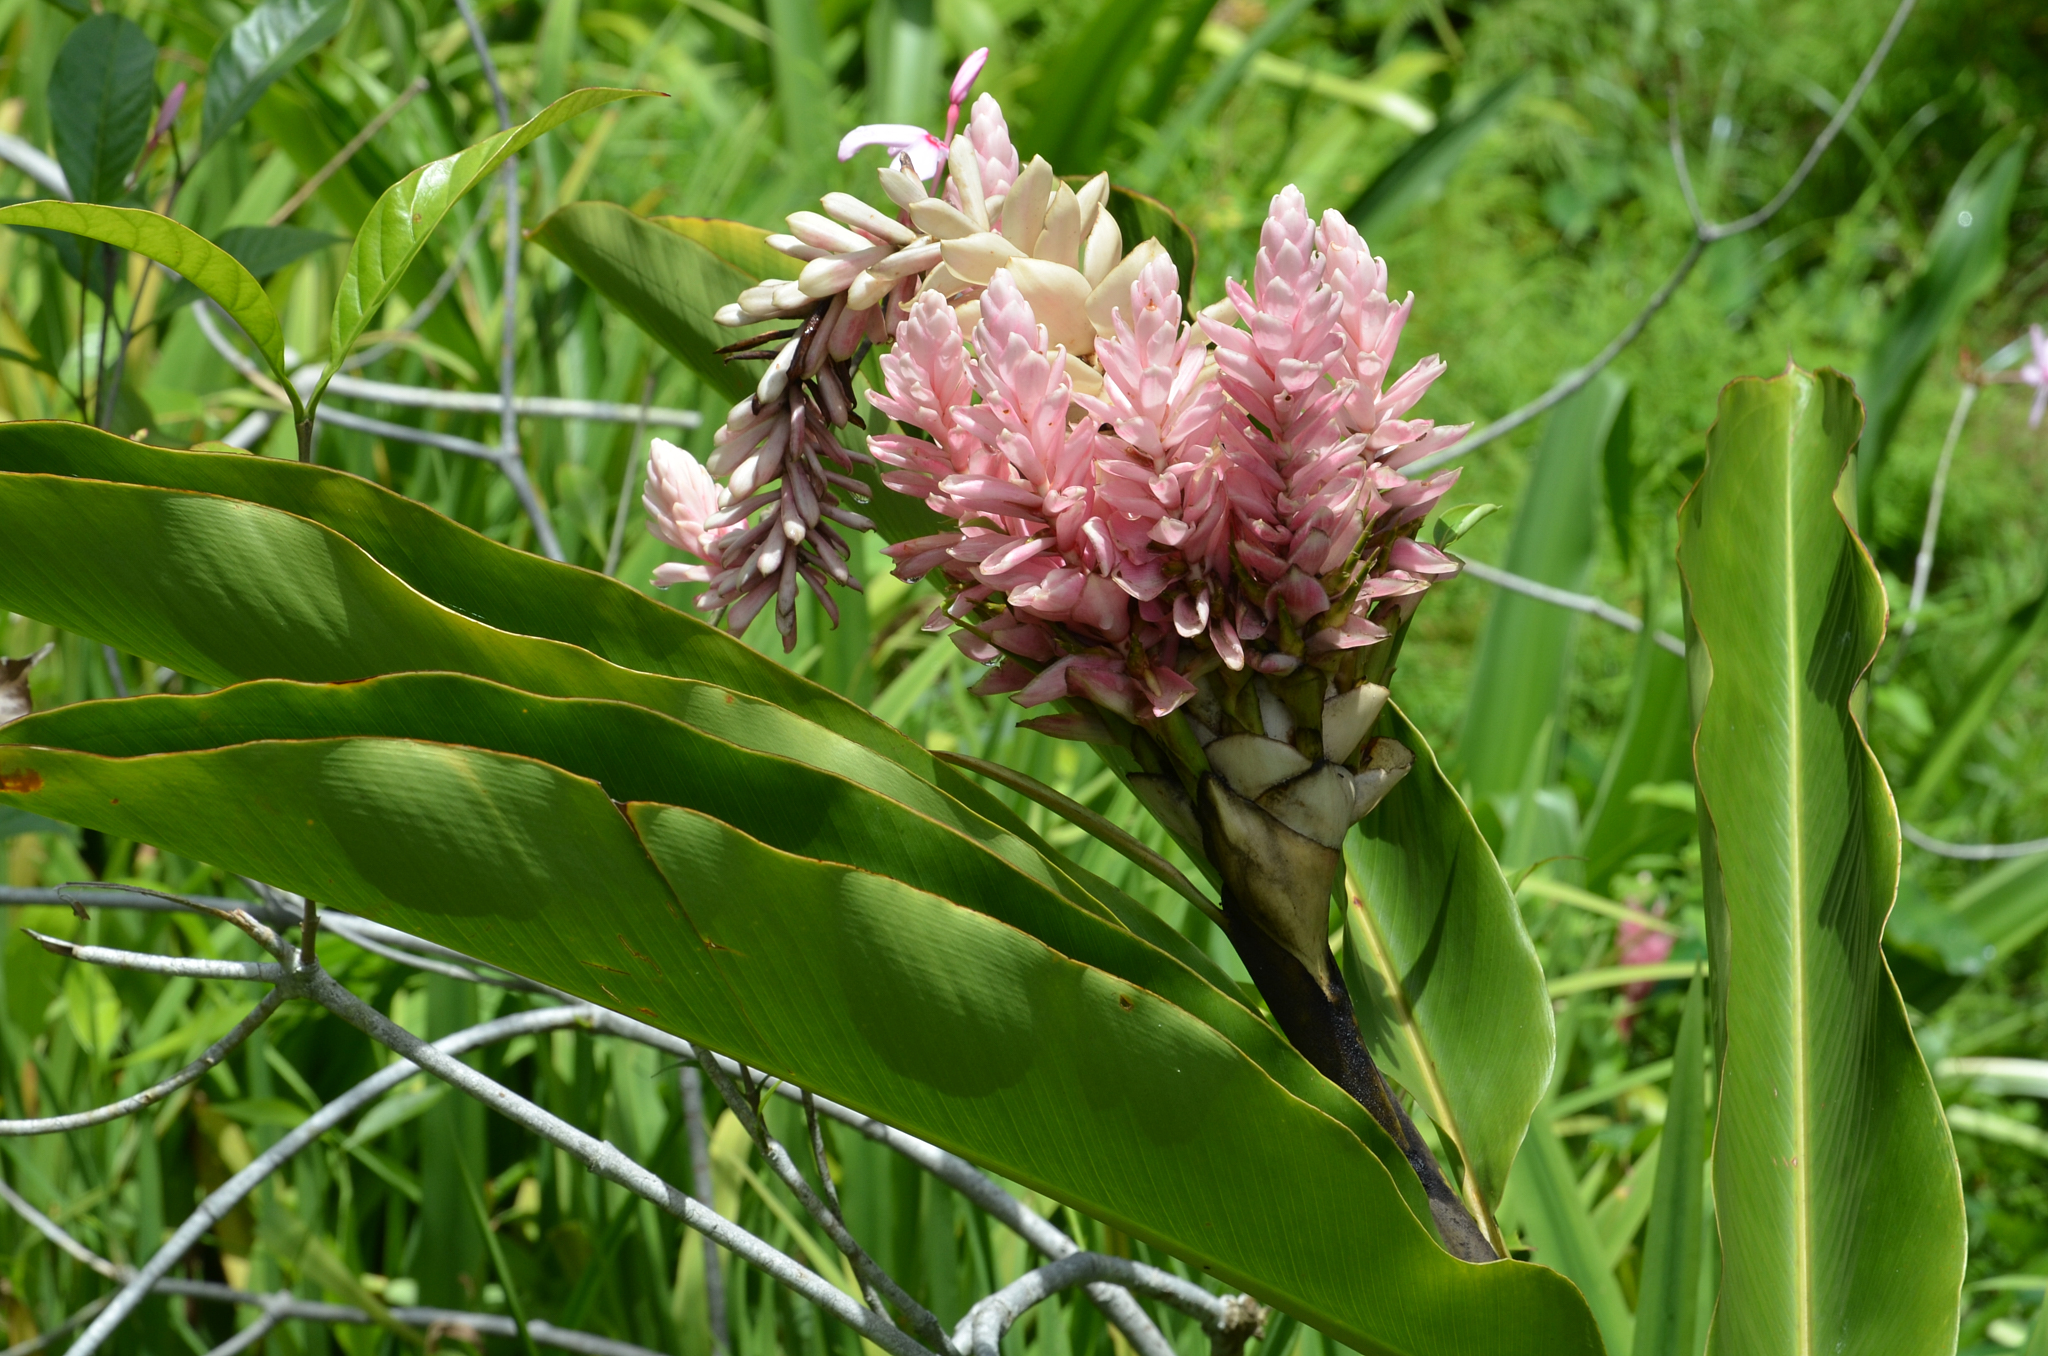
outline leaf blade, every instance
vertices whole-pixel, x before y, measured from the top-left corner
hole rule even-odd
[[[1883,636],[1883,590],[1875,569],[1834,502],[1839,478],[1862,421],[1852,386],[1836,373],[1793,370],[1773,379],[1742,378],[1724,389],[1702,476],[1680,512],[1679,560],[1691,621],[1688,645],[1720,1088],[1714,1160],[1715,1204],[1725,1259],[1712,1339],[1728,1352],[1791,1348],[1931,1353],[1954,1345],[1965,1243],[1960,1179],[1935,1090],[1882,957],[1879,937],[1896,888],[1899,846],[1896,810],[1849,703]]]
[[[349,11],[348,0],[266,0],[225,33],[209,58],[206,87],[202,107],[200,156],[248,113],[270,86],[341,29]]]

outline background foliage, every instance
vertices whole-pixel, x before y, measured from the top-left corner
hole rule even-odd
[[[827,188],[863,186],[872,164],[833,161],[836,135],[859,120],[937,121],[952,60],[979,44],[1024,148],[1152,194],[1179,212],[1201,245],[1198,298],[1248,270],[1267,196],[1286,183],[1349,211],[1418,302],[1408,350],[1450,359],[1426,412],[1482,422],[1535,395],[1629,318],[1685,249],[1690,223],[1665,143],[1675,113],[1709,214],[1748,211],[1784,181],[1891,16],[1883,3],[1706,4],[1572,0],[1013,3],[1009,0],[700,0],[669,7],[548,0],[483,15],[515,119],[578,85],[639,86],[673,96],[609,106],[536,143],[523,159],[526,223],[578,199],[771,225]],[[1729,375],[1836,364],[1898,415],[1864,518],[1898,625],[1963,354],[1989,355],[2039,314],[2048,279],[2048,128],[2048,18],[2022,0],[1925,0],[1843,138],[1768,230],[1721,244],[1604,382],[1563,412],[1474,454],[1454,500],[1509,505],[1463,544],[1472,557],[1601,597],[1679,633],[1671,550],[1674,507],[1697,472],[1717,390]],[[1671,960],[1703,956],[1679,664],[1633,637],[1467,580],[1428,601],[1396,689],[1513,869],[1542,862],[1523,904],[1553,985],[1618,962],[1614,920],[1570,903],[1573,889],[1663,910],[1681,928]],[[529,1311],[667,1349],[706,1351],[700,1254],[672,1225],[424,1083],[374,1124],[305,1156],[194,1258],[207,1274],[352,1299],[352,1286],[473,1308],[502,1305],[456,1163],[482,1188]],[[1919,633],[1879,657],[1872,736],[1910,823],[1953,841],[2008,841],[2048,835],[2040,529],[2044,463],[2021,390],[1991,386],[1962,435]],[[262,223],[416,79],[425,88],[281,224],[345,237],[404,172],[497,130],[492,100],[456,9],[435,0],[361,0],[338,10],[334,34],[226,126],[216,80],[177,117],[179,154],[215,140],[170,210],[212,240]],[[1560,1003],[1558,1075],[1509,1194],[1522,1242],[1585,1288],[1604,1324],[1635,1311],[1683,986],[1630,994],[1594,977]],[[288,1010],[192,1094],[143,1119],[57,1141],[4,1141],[8,1179],[110,1256],[143,1256],[201,1186],[371,1068],[358,1037]],[[107,974],[44,954],[20,926],[122,946],[241,954],[239,936],[160,914],[9,911],[0,1082],[10,1116],[83,1107],[160,1076],[240,1015],[227,985]],[[1889,946],[1928,1058],[2039,1053],[2048,1029],[2041,971],[2048,865],[1947,862],[1909,847]],[[928,743],[1017,765],[1130,825],[1143,816],[1087,752],[1015,730],[1015,709],[969,697],[972,666],[916,629],[930,603],[868,559],[866,602],[789,661]],[[2048,1272],[2048,1205],[2039,1102],[1945,1084],[1979,1132],[1959,1135],[1973,1249],[1963,1349],[2017,1346]],[[526,249],[514,307],[520,391],[703,410],[700,453],[725,406],[538,247]],[[943,1319],[1024,1265],[1021,1245],[872,1144],[835,1139],[853,1229]],[[263,403],[144,269],[122,266],[117,309],[143,308],[107,425],[176,447],[225,436]],[[454,389],[494,390],[501,346],[503,227],[478,190],[431,243],[389,326],[455,262],[449,299],[364,375]],[[76,248],[11,230],[0,235],[0,406],[10,418],[74,417],[100,311],[63,280]],[[675,1076],[638,1047],[558,1037],[486,1053],[485,1068],[685,1181]],[[603,566],[636,449],[625,425],[525,420],[525,461],[570,561]],[[324,426],[317,453],[513,544],[533,544],[512,485],[486,462]],[[63,153],[64,40],[88,17],[82,6],[0,0],[0,131]],[[11,886],[100,877],[223,894],[240,885],[142,846],[0,815]],[[98,78],[147,118],[176,81],[201,79],[236,6],[117,6],[158,50],[110,43]],[[411,1029],[439,1035],[519,997],[412,972],[333,941],[327,964]],[[0,654],[59,643],[33,684],[38,708],[187,681],[9,617]],[[9,1335],[32,1336],[104,1284],[7,1219]],[[733,1277],[733,1343],[748,1354],[857,1345],[741,1267]],[[308,251],[262,274],[296,353],[319,356],[343,252],[305,236]],[[714,1141],[718,1184],[747,1226],[790,1248],[794,1213],[725,1121]],[[1235,967],[1230,950],[1180,898],[1021,800],[1031,822]],[[1958,256],[1956,185],[2011,150],[2016,175],[2000,254]],[[232,1328],[226,1311],[160,1303],[127,1350],[206,1349]],[[1110,1342],[1087,1304],[1049,1306],[1013,1341],[1063,1356]],[[376,409],[378,416],[490,442],[496,416]],[[117,166],[94,183],[157,205],[172,176],[161,152],[130,188]],[[268,1339],[280,1351],[396,1340],[287,1325]],[[662,550],[632,526],[617,573],[643,582]],[[1323,1339],[1281,1322],[1263,1343],[1277,1356]],[[43,196],[22,174],[0,168],[0,195]],[[292,455],[288,418],[263,450]],[[1129,1246],[1076,1219],[1093,1247]]]

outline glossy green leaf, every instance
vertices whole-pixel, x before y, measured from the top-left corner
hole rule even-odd
[[[689,216],[659,216],[647,219],[694,242],[739,270],[751,282],[773,277],[783,277],[801,267],[796,261],[767,244],[768,231],[747,223],[726,219]]]
[[[1551,1267],[1570,1279],[1585,1297],[1610,1354],[1632,1350],[1634,1321],[1590,1212],[1580,1194],[1572,1161],[1546,1116],[1531,1122],[1526,1142],[1516,1162],[1501,1209],[1503,1222],[1519,1229],[1531,1248],[1532,1260]]]
[[[642,90],[591,88],[566,95],[523,124],[502,131],[462,151],[417,168],[382,194],[358,233],[337,286],[328,362],[309,404],[315,404],[328,383],[457,200],[507,160],[543,134],[598,106],[648,93]]]
[[[1462,739],[1463,781],[1477,800],[1516,791],[1523,783],[1539,733],[1560,716],[1578,614],[1529,597],[1495,589],[1475,660]],[[1603,452],[1629,387],[1610,370],[1550,414],[1523,495],[1515,510],[1513,532],[1501,568],[1548,585],[1573,591],[1582,590],[1597,546],[1596,517]]]
[[[1874,523],[1874,494],[1893,438],[1940,338],[1997,282],[2004,268],[2008,219],[2027,158],[2029,139],[1999,132],[1969,164],[1953,186],[1930,235],[1925,260],[1907,288],[1887,312],[1878,339],[1864,367],[1861,390],[1869,412],[1856,469],[1860,522]]]
[[[1550,1083],[1556,1036],[1541,964],[1523,926],[1517,901],[1470,814],[1443,775],[1426,740],[1401,712],[1390,705],[1376,733],[1399,740],[1416,754],[1415,768],[1346,839],[1350,892],[1343,960],[1364,1033],[1375,1057],[1456,1145],[1468,1171],[1462,1192],[1484,1221],[1498,1203],[1532,1114]]]
[[[1937,807],[1938,798],[1991,718],[2018,672],[2048,635],[2048,587],[2009,615],[1987,654],[1970,677],[1954,707],[1938,723],[1939,735],[1917,764],[1900,802],[1901,815],[1910,822],[1922,823]]]
[[[1434,128],[1418,137],[1370,181],[1344,212],[1353,225],[1369,239],[1393,229],[1412,208],[1434,200],[1471,147],[1490,129],[1511,104],[1528,72],[1521,70],[1492,87],[1462,111],[1443,116]]]
[[[266,0],[225,33],[209,59],[201,120],[201,155],[242,119],[268,88],[339,30],[348,16],[349,0]]]
[[[220,233],[214,243],[243,266],[257,280],[262,281],[298,260],[331,246],[347,243],[345,239],[327,232],[291,226],[255,226],[230,227]],[[182,277],[158,305],[158,314],[170,314],[202,295],[196,285]]]
[[[260,283],[234,256],[189,228],[165,216],[140,209],[41,200],[0,208],[0,225],[22,225],[64,231],[145,255],[169,268],[217,304],[243,328],[274,375],[290,391],[279,319]]]
[[[1680,512],[1679,559],[1690,618],[1689,660],[1720,1089],[1714,1152],[1715,1195],[1724,1263],[1713,1341],[1729,1356],[1802,1350],[1927,1355],[1953,1351],[1966,1242],[1960,1182],[1939,1101],[1881,954],[1880,937],[1897,884],[1900,836],[1885,780],[1850,705],[1882,638],[1886,606],[1878,573],[1834,502],[1838,482],[1862,422],[1853,387],[1836,373],[1790,370],[1775,379],[1740,379],[1723,390],[1701,477]]]
[[[129,195],[125,182],[146,142],[158,99],[154,75],[158,48],[134,21],[113,12],[85,18],[66,38],[51,69],[47,99],[53,147],[75,202],[111,203]]]
[[[1659,1148],[1652,1203],[1642,1252],[1633,1349],[1635,1356],[1691,1356],[1698,1351],[1699,1300],[1707,1139],[1704,1080],[1698,1073],[1705,1051],[1705,1002],[1702,982],[1696,977],[1689,987],[1673,1057],[1674,1068],[1693,1071],[1672,1081]]]
[[[1478,1353],[1533,1339],[1547,1352],[1596,1353],[1597,1337],[1579,1296],[1551,1272],[1510,1261],[1479,1268],[1454,1261],[1431,1241],[1381,1164],[1346,1125],[1288,1093],[1237,1046],[1166,998],[1076,960],[996,920],[884,877],[783,853],[692,810],[634,802],[623,816],[603,787],[537,761],[469,748],[395,740],[336,739],[245,744],[201,752],[116,759],[38,747],[0,748],[0,782],[44,809],[253,874],[394,924],[660,1025],[890,1120],[1187,1259],[1370,1352]],[[1299,1247],[1303,1218],[1316,1219],[1316,1247]]]
[[[537,226],[531,236],[643,330],[728,399],[736,401],[751,393],[759,376],[753,365],[727,363],[715,350],[759,329],[730,330],[716,324],[712,315],[760,277],[733,261],[748,227],[713,233],[636,216],[616,203],[584,202],[562,207]]]

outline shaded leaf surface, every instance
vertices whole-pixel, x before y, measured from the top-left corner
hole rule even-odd
[[[266,0],[227,31],[209,59],[201,122],[201,154],[239,122],[268,88],[325,41],[339,31],[348,14],[348,0]]]
[[[1853,388],[1836,373],[1792,370],[1775,379],[1739,379],[1723,391],[1703,473],[1681,512],[1679,558],[1690,616],[1695,745],[1720,1086],[1714,1154],[1715,1196],[1724,1262],[1713,1340],[1729,1356],[1793,1350],[1926,1354],[1953,1350],[1966,1239],[1959,1178],[1939,1101],[1879,949],[1897,882],[1900,837],[1889,791],[1849,704],[1884,632],[1884,595],[1876,570],[1834,503],[1835,488],[1862,421]]]
[[[156,46],[136,23],[120,14],[94,14],[72,30],[57,54],[48,85],[48,108],[54,151],[76,202],[111,203],[125,196],[124,179],[134,167],[148,136],[156,103]]]

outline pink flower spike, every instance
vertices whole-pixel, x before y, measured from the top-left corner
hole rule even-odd
[[[858,126],[843,137],[838,150],[838,158],[842,161],[850,160],[858,151],[870,146],[882,146],[895,155],[907,155],[917,176],[928,181],[937,174],[947,159],[947,144],[922,128],[914,125],[882,123]]]
[[[960,108],[988,61],[990,48],[984,46],[971,53],[963,60],[954,77],[949,90],[949,104],[945,140],[950,143],[957,126]]]
[[[2022,382],[2034,388],[2035,398],[2030,411],[2029,424],[2030,429],[2039,427],[2048,411],[2048,335],[2038,323],[2029,327],[2029,337],[2032,354],[2031,360],[2020,368],[2019,376]]]

